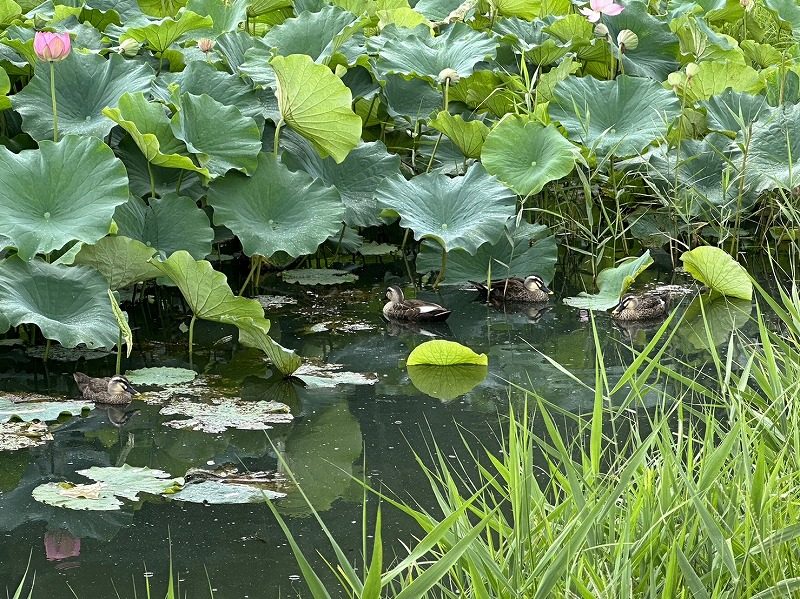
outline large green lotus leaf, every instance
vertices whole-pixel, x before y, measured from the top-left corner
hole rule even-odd
[[[668,21],[649,15],[646,3],[638,0],[625,3],[624,12],[612,17],[605,16],[602,21],[608,28],[611,39],[616,40],[619,33],[626,29],[634,32],[638,37],[638,46],[633,49],[627,48],[621,58],[625,74],[648,77],[658,82],[664,81],[670,73],[679,68],[678,58],[680,54],[678,38],[670,29]]]
[[[269,489],[265,489],[258,486],[223,482],[214,480],[209,480],[187,485],[178,492],[169,497],[173,500],[211,505],[228,504],[239,504],[258,503],[263,504],[265,500],[275,500],[286,496],[286,494]]]
[[[505,231],[496,244],[483,243],[473,257],[464,250],[455,250],[448,254],[445,284],[462,284],[471,280],[476,281],[485,280],[490,270],[493,278],[518,277],[525,277],[531,274],[537,274],[547,282],[551,281],[554,275],[558,252],[555,238],[545,226],[523,222],[517,227],[514,223],[516,218],[508,220]],[[441,261],[441,249],[431,242],[424,242],[416,261],[416,271],[422,273],[439,270]]]
[[[38,150],[24,150],[16,154],[0,146],[0,207],[0,235],[9,238],[3,242],[15,245],[21,258],[29,259],[37,253],[47,253],[61,248],[70,241],[79,240],[92,244],[107,233],[115,207],[125,202],[128,196],[127,178],[124,166],[114,155],[112,150],[97,138],[70,136],[63,137],[59,142],[41,141]]]
[[[652,264],[653,260],[648,250],[638,258],[631,257],[626,259],[618,266],[602,270],[597,277],[596,283],[599,290],[599,294],[589,294],[582,292],[576,297],[564,298],[564,303],[577,308],[595,310],[606,310],[618,304],[621,297],[638,275]]]
[[[571,142],[564,138],[554,125],[544,126],[534,119],[517,115],[507,115],[490,132],[483,146],[481,160],[487,171],[521,195],[526,196],[539,193],[548,182],[558,180],[568,175],[574,169],[576,160],[580,157],[580,151]]]
[[[302,12],[298,16],[272,28],[263,39],[267,45],[273,48],[278,55],[287,56],[294,54],[307,54],[315,61],[321,62],[339,52],[345,54],[349,62],[354,62],[356,57],[364,51],[362,43],[360,52],[355,38],[350,37],[350,26],[357,20],[355,15],[336,6],[326,6],[317,12]]]
[[[622,157],[641,153],[650,143],[666,135],[669,125],[680,113],[680,103],[673,92],[665,89],[650,79],[622,75],[612,81],[600,81],[591,77],[571,77],[558,83],[555,89],[555,96],[549,108],[551,118],[558,121],[566,128],[571,139],[593,148],[598,155],[612,154]]]
[[[55,64],[55,81],[59,134],[91,135],[100,138],[106,137],[115,123],[103,114],[103,108],[116,107],[121,96],[126,92],[134,93],[148,90],[154,76],[152,68],[146,64],[126,60],[113,52],[107,59],[95,54],[84,54],[73,51],[66,59]],[[11,97],[14,109],[22,115],[24,130],[36,140],[53,139],[52,105],[50,83],[50,71],[45,62],[38,62],[33,77],[23,90]]]
[[[443,401],[449,401],[467,393],[481,383],[486,377],[488,373],[488,366],[483,365],[463,364],[444,366],[421,364],[409,366],[408,371],[409,377],[413,385],[422,393]]]
[[[311,142],[322,157],[332,156],[337,163],[341,163],[350,151],[359,144],[361,132],[361,120],[351,109],[352,96],[350,91],[338,77],[326,66],[317,64],[307,55],[291,55],[286,57],[277,56],[270,61],[277,79],[276,93],[282,118],[293,129]]]
[[[196,155],[201,165],[209,170],[213,177],[222,176],[229,170],[236,169],[251,175],[257,165],[257,158],[262,146],[260,129],[253,118],[243,116],[239,109],[234,106],[226,106],[205,94],[198,96],[187,93],[181,95],[180,108],[171,120],[171,127],[175,136],[186,143],[187,148]]]
[[[753,125],[749,144],[746,177],[759,192],[776,188],[793,189],[800,185],[800,121],[800,105],[773,108]]]
[[[210,253],[214,235],[214,231],[205,212],[190,198],[169,194],[160,199],[150,199],[149,205],[139,198],[131,197],[128,202],[119,206],[114,215],[114,219],[118,226],[119,234],[138,240],[148,246],[156,249],[168,256],[179,250],[185,250],[197,259],[202,259]]]
[[[105,108],[102,113],[128,132],[147,160],[155,165],[167,168],[176,168],[196,171],[208,178],[210,175],[207,169],[197,166],[192,160],[184,143],[178,140],[173,134],[163,105],[148,101],[143,93],[127,93],[120,97],[117,108]]]
[[[0,396],[0,423],[8,422],[13,418],[27,422],[38,421],[45,422],[58,420],[62,414],[79,415],[85,410],[91,410],[94,406],[93,402],[79,401],[46,401],[16,402]]]
[[[102,275],[93,269],[85,266],[68,267],[36,260],[25,262],[15,256],[0,263],[0,305],[12,326],[28,323],[38,325],[45,338],[58,341],[62,346],[70,348],[82,343],[90,348],[103,347],[112,347],[117,343],[118,329],[107,295],[108,286]]]
[[[205,194],[205,189],[201,183],[201,174],[197,172],[171,168],[163,168],[148,162],[130,135],[124,135],[116,147],[116,154],[122,161],[128,173],[129,188],[132,195],[140,197],[162,197],[179,189],[181,194],[198,199]],[[153,195],[153,186],[156,191]]]
[[[266,89],[274,90],[277,86],[277,82],[274,70],[269,62],[273,56],[272,49],[265,44],[259,37],[254,41],[250,47],[246,49],[240,59],[242,61],[237,68],[238,72],[250,79],[253,83]]]
[[[793,0],[765,0],[766,7],[775,12],[781,20],[789,24],[796,38],[800,35],[800,6]]]
[[[423,24],[430,25],[429,21],[420,13],[413,9],[407,6],[400,7],[387,10],[378,10],[377,15],[379,18],[378,28],[382,29],[389,25],[393,25],[404,28],[413,28]]]
[[[33,489],[32,495],[35,500],[50,506],[76,510],[105,511],[119,510],[123,503],[111,492],[98,483],[77,485],[66,482],[57,483],[51,482],[40,485]]]
[[[407,79],[400,75],[387,75],[383,91],[387,104],[387,112],[392,116],[398,116],[408,118],[412,123],[420,119],[427,120],[432,113],[441,110],[443,103],[443,95],[439,90],[433,87],[430,82],[422,79]]]
[[[257,120],[264,117],[278,115],[277,102],[270,91],[256,91],[239,76],[217,70],[212,64],[202,61],[191,62],[181,73],[164,75],[156,81],[161,84],[152,91],[166,103],[171,103],[173,96],[170,88],[173,83],[177,84],[181,93],[188,93],[199,96],[205,93],[221,104],[238,108],[243,115]]]
[[[198,374],[193,370],[175,367],[147,367],[134,370],[129,370],[124,373],[127,379],[134,385],[148,385],[165,386],[176,385],[193,381]]]
[[[120,38],[120,42],[131,39],[141,43],[146,43],[153,52],[162,53],[174,43],[178,41],[191,31],[211,28],[213,23],[211,18],[201,16],[189,10],[181,9],[178,13],[177,18],[167,17],[144,26],[128,28]]]
[[[426,18],[432,21],[443,21],[448,15],[462,4],[462,0],[420,0],[414,5],[414,9],[420,13]]]
[[[11,89],[11,83],[7,73],[3,68],[0,73],[0,110],[5,110],[12,107],[11,100],[7,96],[7,95]]]
[[[258,319],[248,318],[238,318],[235,323],[239,330],[239,341],[244,345],[260,349],[270,360],[275,367],[284,375],[290,375],[300,368],[303,360],[292,350],[287,349],[276,342],[268,335],[270,322],[262,318]]]
[[[104,490],[108,490],[117,496],[134,501],[139,499],[138,494],[142,492],[157,495],[181,487],[184,479],[171,477],[169,473],[159,470],[146,467],[134,467],[124,463],[121,467],[101,467],[93,466],[87,469],[77,470],[76,473],[104,484]]]
[[[268,430],[273,428],[272,424],[284,424],[292,421],[293,417],[287,405],[273,401],[243,401],[238,398],[213,399],[211,404],[182,400],[171,403],[160,410],[160,414],[189,416],[189,418],[165,422],[164,425],[174,428],[201,431],[209,433],[222,433],[228,429],[251,430]]]
[[[213,22],[212,29],[214,36],[229,32],[233,32],[238,30],[240,24],[246,20],[249,0],[229,0],[222,2],[218,0],[189,0],[187,7],[188,10],[202,16],[210,17]]]
[[[195,260],[188,252],[181,250],[174,253],[166,260],[151,259],[152,264],[177,285],[194,315],[198,318],[220,322],[231,323],[239,318],[263,319],[264,314],[263,309],[257,300],[249,299],[233,295],[224,274],[214,270],[211,264],[204,260]]]
[[[511,45],[518,54],[525,53],[525,58],[541,66],[553,64],[558,61],[570,51],[570,42],[562,43],[543,32],[546,22],[539,20],[532,22],[517,18],[497,19],[493,25],[492,30],[502,36],[503,41]]]
[[[726,61],[707,61],[699,63],[699,70],[685,86],[683,91],[687,99],[692,102],[705,100],[722,93],[728,88],[741,92],[752,94],[759,93],[764,87],[764,82],[757,71],[748,65],[743,65],[737,62]]]
[[[478,32],[463,23],[457,23],[436,37],[431,37],[429,28],[423,25],[407,32],[405,36],[392,39],[385,44],[376,63],[376,68],[381,74],[392,73],[422,77],[436,81],[441,71],[448,68],[456,71],[461,78],[471,75],[476,64],[495,57],[499,43],[496,39],[486,34]]]
[[[424,342],[412,350],[406,362],[407,366],[422,365],[448,366],[459,365],[488,365],[488,357],[484,354],[478,354],[469,348],[456,342],[445,340],[434,340]]]
[[[337,188],[345,207],[344,222],[351,227],[380,225],[382,222],[378,215],[377,203],[375,199],[375,190],[384,179],[398,172],[400,163],[399,155],[388,153],[384,144],[379,141],[366,143],[362,143],[349,153],[343,162],[338,164],[331,158],[321,158],[308,143],[301,139],[290,139],[288,134],[285,138],[286,148],[280,157],[282,161],[290,170],[301,170],[313,177],[319,179],[326,185]]]
[[[83,245],[75,259],[75,264],[82,264],[93,267],[106,278],[110,289],[117,290],[138,282],[149,280],[160,276],[160,272],[147,261],[157,252],[154,248],[146,246],[142,242],[122,236],[106,236],[93,245]]]
[[[752,309],[751,301],[720,296],[711,298],[699,295],[688,305],[682,317],[681,324],[676,331],[676,336],[679,341],[679,347],[686,351],[690,348],[701,350],[709,350],[709,340],[715,347],[729,342],[732,331],[737,330],[749,322]]]
[[[702,103],[706,110],[708,128],[713,131],[737,133],[744,127],[746,129],[757,120],[768,107],[765,96],[742,93],[727,89],[721,94],[717,95]]]
[[[244,56],[247,51],[256,45],[257,40],[246,32],[242,31],[235,31],[220,35],[216,40],[215,50],[222,55],[227,63],[229,68],[232,73],[237,73],[244,60]]]
[[[660,190],[677,209],[694,216],[712,213],[717,220],[724,220],[734,217],[752,206],[757,198],[753,185],[746,181],[741,186],[740,174],[741,154],[737,147],[726,137],[720,134],[711,134],[703,140],[684,140],[679,150],[662,145],[639,157],[620,163],[621,168],[627,169],[628,164],[639,167],[644,166],[649,182]]]
[[[681,259],[687,272],[714,292],[726,296],[748,300],[752,300],[753,287],[751,279],[745,268],[723,250],[719,248],[710,246],[701,246],[682,254]]]
[[[338,192],[301,171],[293,172],[277,161],[274,155],[262,153],[259,157],[258,168],[253,177],[231,175],[213,184],[209,190],[208,202],[214,209],[214,222],[228,227],[241,241],[244,252],[248,255],[271,256],[280,250],[293,257],[313,253],[321,243],[340,230],[344,209]]]
[[[438,242],[446,252],[460,248],[474,255],[481,244],[496,242],[502,234],[506,222],[515,212],[516,196],[493,177],[487,174],[481,165],[476,163],[469,168],[464,176],[452,178],[439,174],[423,174],[408,180],[399,175],[386,179],[376,192],[379,204],[400,214],[400,225],[412,230],[416,240],[432,239]]]
[[[440,111],[436,118],[430,121],[431,126],[447,136],[467,158],[480,158],[481,150],[486,139],[489,134],[489,127],[480,120],[465,121],[461,115],[452,115],[446,111]]]

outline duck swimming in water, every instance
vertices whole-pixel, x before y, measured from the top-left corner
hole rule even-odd
[[[420,300],[415,300],[405,299],[403,292],[398,286],[392,285],[386,290],[386,298],[389,300],[383,308],[383,315],[388,320],[419,322],[443,321],[447,319],[451,313],[451,311],[437,304]]]
[[[90,377],[83,373],[75,372],[73,376],[84,399],[98,403],[113,405],[124,405],[130,403],[133,395],[140,393],[133,387],[125,376],[121,375],[115,375],[111,377],[106,377],[98,378]]]
[[[469,281],[479,292],[482,299],[487,299],[494,302],[502,301],[513,302],[542,303],[548,302],[550,297],[553,293],[546,285],[540,276],[534,274],[524,278],[514,277],[493,281],[490,288],[484,284],[473,281]]]
[[[639,295],[629,294],[622,297],[620,301],[613,309],[611,313],[612,318],[621,321],[638,321],[655,320],[664,317],[667,312],[667,306],[665,300],[661,296],[647,293]]]

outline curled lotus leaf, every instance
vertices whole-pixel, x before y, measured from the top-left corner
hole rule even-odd
[[[120,42],[130,38],[138,42],[147,44],[154,52],[163,53],[174,43],[178,41],[192,31],[207,29],[213,27],[213,20],[207,16],[202,16],[189,10],[182,8],[175,17],[169,16],[154,22],[150,22],[145,25],[129,27],[120,38]]]
[[[83,245],[74,260],[74,264],[82,264],[93,267],[104,276],[112,290],[118,290],[138,282],[150,280],[159,276],[160,272],[148,262],[155,254],[156,250],[139,241],[122,236],[108,236],[91,245]]]
[[[110,148],[97,138],[69,135],[57,142],[41,141],[37,150],[24,150],[16,154],[4,147],[0,147],[0,214],[0,241],[16,246],[19,256],[28,260],[37,253],[47,253],[61,248],[74,239],[92,244],[107,234],[115,207],[128,199],[128,189],[125,168]]]
[[[753,288],[751,278],[743,266],[722,249],[710,246],[701,246],[688,251],[680,256],[685,268],[694,278],[707,286],[715,293],[739,299],[752,300]]]
[[[364,49],[362,41],[360,50],[357,38],[352,35],[352,28],[357,16],[336,6],[327,5],[317,12],[304,11],[271,29],[264,38],[264,42],[273,49],[278,55],[287,56],[294,54],[307,54],[315,61],[322,62],[337,53],[344,54],[352,63]],[[363,41],[363,35],[359,36]]]
[[[589,294],[582,291],[578,296],[564,299],[565,304],[578,308],[596,310],[606,310],[616,305],[621,297],[638,275],[651,265],[653,261],[648,250],[638,258],[631,257],[626,259],[618,266],[602,270],[597,277],[598,294]]]

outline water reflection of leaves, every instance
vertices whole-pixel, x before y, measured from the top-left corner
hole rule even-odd
[[[702,296],[698,296],[688,306],[676,335],[680,341],[676,347],[683,347],[687,350],[709,350],[709,337],[714,346],[718,346],[728,340],[732,331],[740,328],[749,321],[752,308],[751,302],[747,300],[734,299],[721,296],[712,299]]]
[[[423,364],[409,366],[408,371],[411,381],[418,390],[432,397],[445,401],[454,399],[470,391],[484,380],[488,373],[488,365],[458,364],[447,366],[440,366]]]
[[[359,423],[350,412],[346,401],[338,401],[296,425],[286,440],[283,452],[283,459],[315,509],[320,512],[328,510],[337,499],[345,495],[355,484],[351,477],[354,462],[362,453],[362,437]],[[275,505],[282,514],[294,516],[304,516],[310,514],[308,506],[300,493],[291,493]]]

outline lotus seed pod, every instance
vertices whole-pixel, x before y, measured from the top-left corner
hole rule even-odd
[[[686,74],[688,78],[692,78],[696,76],[699,72],[699,65],[693,62],[686,65]]]
[[[460,75],[454,69],[450,68],[445,68],[439,73],[438,78],[439,82],[444,83],[449,80],[450,84],[456,84],[460,79]]]
[[[199,38],[197,45],[200,50],[205,53],[209,53],[213,49],[215,45],[215,41],[208,38]]]
[[[604,38],[608,37],[609,33],[608,27],[604,23],[600,23],[595,26],[594,31],[594,35],[597,37]]]
[[[620,48],[624,50],[633,50],[637,48],[639,39],[637,34],[628,29],[621,30],[617,37],[617,43]]]
[[[131,38],[127,38],[121,42],[117,48],[118,53],[128,57],[132,57],[137,55],[141,47],[142,44]]]

